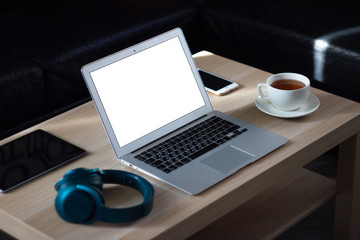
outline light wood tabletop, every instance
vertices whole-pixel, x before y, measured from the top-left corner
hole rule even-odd
[[[191,196],[166,184],[123,165],[116,157],[112,149],[93,103],[89,102],[58,116],[1,141],[1,145],[36,129],[43,129],[86,150],[87,154],[78,159],[29,182],[7,193],[0,193],[0,229],[20,239],[109,239],[210,239],[218,238],[227,239],[270,239],[277,236],[336,195],[335,239],[359,239],[360,217],[360,158],[360,104],[314,88],[310,91],[320,99],[320,107],[313,113],[304,117],[288,119],[270,116],[258,110],[254,103],[257,96],[257,84],[266,80],[270,73],[203,51],[194,57],[198,67],[236,82],[240,85],[238,89],[221,97],[209,94],[214,109],[219,110],[252,124],[263,128],[288,139],[288,143],[217,184],[199,195]],[[57,215],[54,205],[56,194],[54,185],[67,171],[80,167],[106,169],[117,169],[132,172],[146,178],[153,186],[155,190],[153,210],[145,217],[135,222],[124,224],[95,223],[90,225],[68,224]],[[306,164],[339,144],[339,165],[337,182],[302,168]],[[122,186],[109,184],[105,186],[103,193],[108,207],[125,207],[141,202],[142,196],[134,190]]]

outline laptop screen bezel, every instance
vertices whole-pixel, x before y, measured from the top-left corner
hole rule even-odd
[[[193,120],[201,117],[213,110],[212,106],[207,94],[193,58],[182,31],[179,27],[175,29],[135,45],[98,60],[88,64],[82,67],[81,71],[94,103],[99,114],[110,141],[112,145],[117,158],[119,158],[144,146],[183,126],[193,121]],[[168,40],[172,39],[177,37],[179,39],[199,89],[205,104],[196,110],[158,129],[123,146],[120,146],[110,121],[106,113],[105,109],[97,91],[96,87],[90,73],[113,63],[150,48]]]

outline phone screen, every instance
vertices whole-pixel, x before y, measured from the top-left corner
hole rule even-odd
[[[201,70],[199,70],[199,73],[202,79],[205,86],[206,87],[212,89],[216,91],[221,89],[231,84],[232,82],[226,80],[218,77],[214,75],[208,73]]]
[[[52,135],[42,130],[37,130],[13,141],[0,146],[0,191],[5,192],[14,188],[26,182],[51,170],[84,154],[84,150],[59,138]]]

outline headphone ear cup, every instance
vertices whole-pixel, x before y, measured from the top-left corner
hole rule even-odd
[[[74,184],[75,185],[69,185],[65,188],[60,189],[57,196],[55,200],[55,206],[58,213],[63,219],[69,222],[76,223],[84,223],[88,224],[100,219],[102,216],[101,211],[103,211],[104,202],[104,198],[100,190],[91,186]]]

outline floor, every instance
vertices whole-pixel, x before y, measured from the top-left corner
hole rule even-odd
[[[328,240],[332,239],[333,231],[333,224],[335,203],[335,199],[331,199],[330,201],[298,223],[280,236],[275,240]],[[331,178],[336,179],[337,167],[336,148],[308,164],[306,168],[314,171],[327,177]],[[0,230],[0,240],[14,240],[14,238],[8,235]]]

